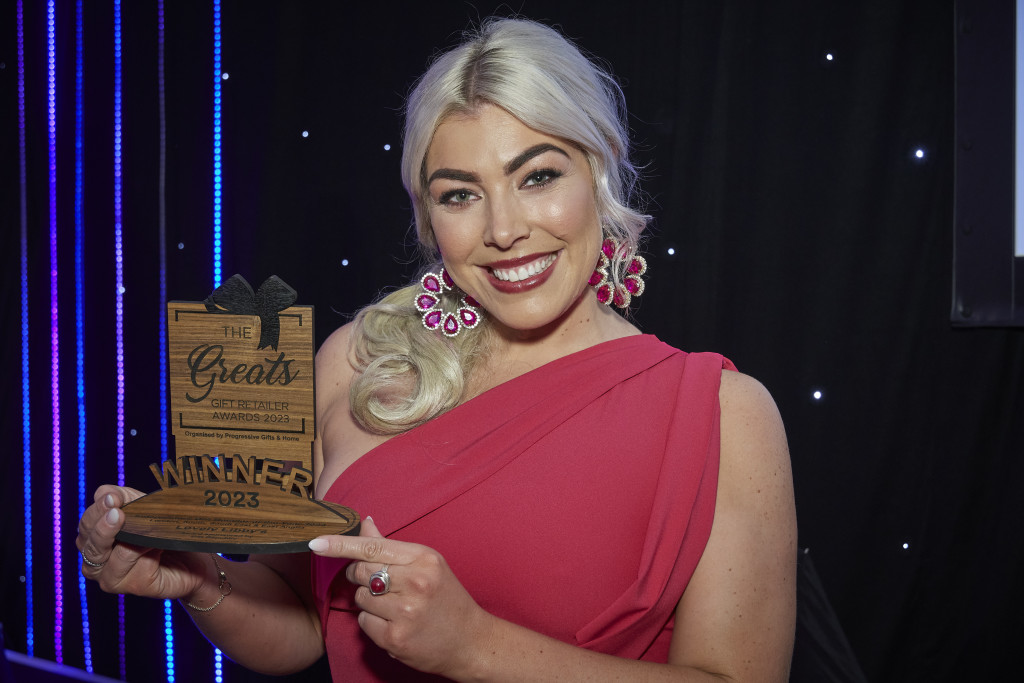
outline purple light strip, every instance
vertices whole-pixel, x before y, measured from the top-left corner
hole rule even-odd
[[[114,0],[114,138],[113,142],[114,174],[113,186],[114,190],[115,319],[116,375],[117,390],[116,399],[116,409],[117,423],[116,436],[117,482],[122,487],[125,482],[124,455],[125,449],[125,387],[124,364],[123,298],[124,290],[123,276],[122,191],[122,36],[121,0]],[[120,674],[123,681],[127,679],[126,664],[126,625],[124,596],[118,598],[118,633]]]
[[[165,39],[164,0],[157,0],[158,29],[158,95],[159,117],[159,177],[158,200],[159,242],[159,282],[158,315],[159,327],[158,370],[160,437],[160,458],[162,463],[168,456],[167,382],[168,383],[166,293],[167,258],[166,249],[166,131],[165,66],[164,57]],[[176,680],[175,669],[173,614],[171,600],[164,600],[165,663],[167,683],[172,683]]]
[[[63,664],[63,592],[61,518],[61,464],[60,409],[58,273],[57,192],[56,109],[56,58],[55,35],[56,28],[54,0],[47,2],[47,43],[48,73],[47,100],[48,122],[50,282],[51,383],[52,427],[52,465],[54,590],[55,594],[54,639],[55,661]]]
[[[29,363],[28,269],[27,258],[27,162],[25,105],[24,30],[23,0],[17,0],[17,43],[19,142],[20,215],[20,264],[22,419],[23,478],[24,548],[26,604],[26,654],[34,657],[34,600],[32,524],[31,447],[31,429]]]
[[[75,170],[74,193],[75,255],[76,374],[78,431],[77,467],[78,473],[78,518],[83,516],[86,506],[86,410],[85,399],[84,292],[85,288],[84,257],[83,165],[84,157],[84,128],[83,115],[84,101],[83,82],[84,46],[83,23],[83,0],[76,1],[75,113]],[[84,667],[89,674],[93,672],[89,614],[85,578],[81,572],[77,572],[80,608],[81,609]]]

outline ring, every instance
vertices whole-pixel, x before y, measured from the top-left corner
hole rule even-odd
[[[389,565],[384,565],[382,569],[371,574],[368,587],[372,596],[379,596],[388,593],[390,589],[390,577],[388,571]]]
[[[85,557],[84,553],[80,553],[82,559],[85,564],[93,568],[102,568],[106,563],[96,563],[91,561],[86,557]]]

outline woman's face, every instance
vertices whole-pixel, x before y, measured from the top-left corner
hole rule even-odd
[[[470,115],[451,115],[438,127],[426,156],[427,200],[432,226],[443,261],[454,282],[479,301],[492,319],[512,330],[530,332],[561,321],[571,315],[588,316],[588,305],[599,306],[595,297],[582,297],[597,260],[602,238],[589,165],[582,151],[566,141],[535,131],[501,108],[487,103]]]

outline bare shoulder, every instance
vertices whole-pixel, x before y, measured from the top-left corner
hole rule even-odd
[[[747,375],[732,371],[723,371],[719,392],[721,416],[722,455],[724,460],[723,465],[756,468],[785,466],[788,473],[789,455],[784,426],[775,402],[766,388],[757,380]]]
[[[718,486],[714,520],[705,551],[677,609],[670,661],[687,664],[739,681],[786,681],[792,649],[795,619],[796,518],[789,453],[782,421],[772,396],[759,381],[737,372],[723,371],[719,394],[721,441]]]

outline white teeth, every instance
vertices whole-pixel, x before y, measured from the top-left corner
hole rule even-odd
[[[549,255],[530,263],[515,269],[509,269],[505,270],[492,268],[491,272],[494,277],[500,280],[511,282],[517,282],[534,276],[545,271],[555,260],[555,254],[549,254]]]

